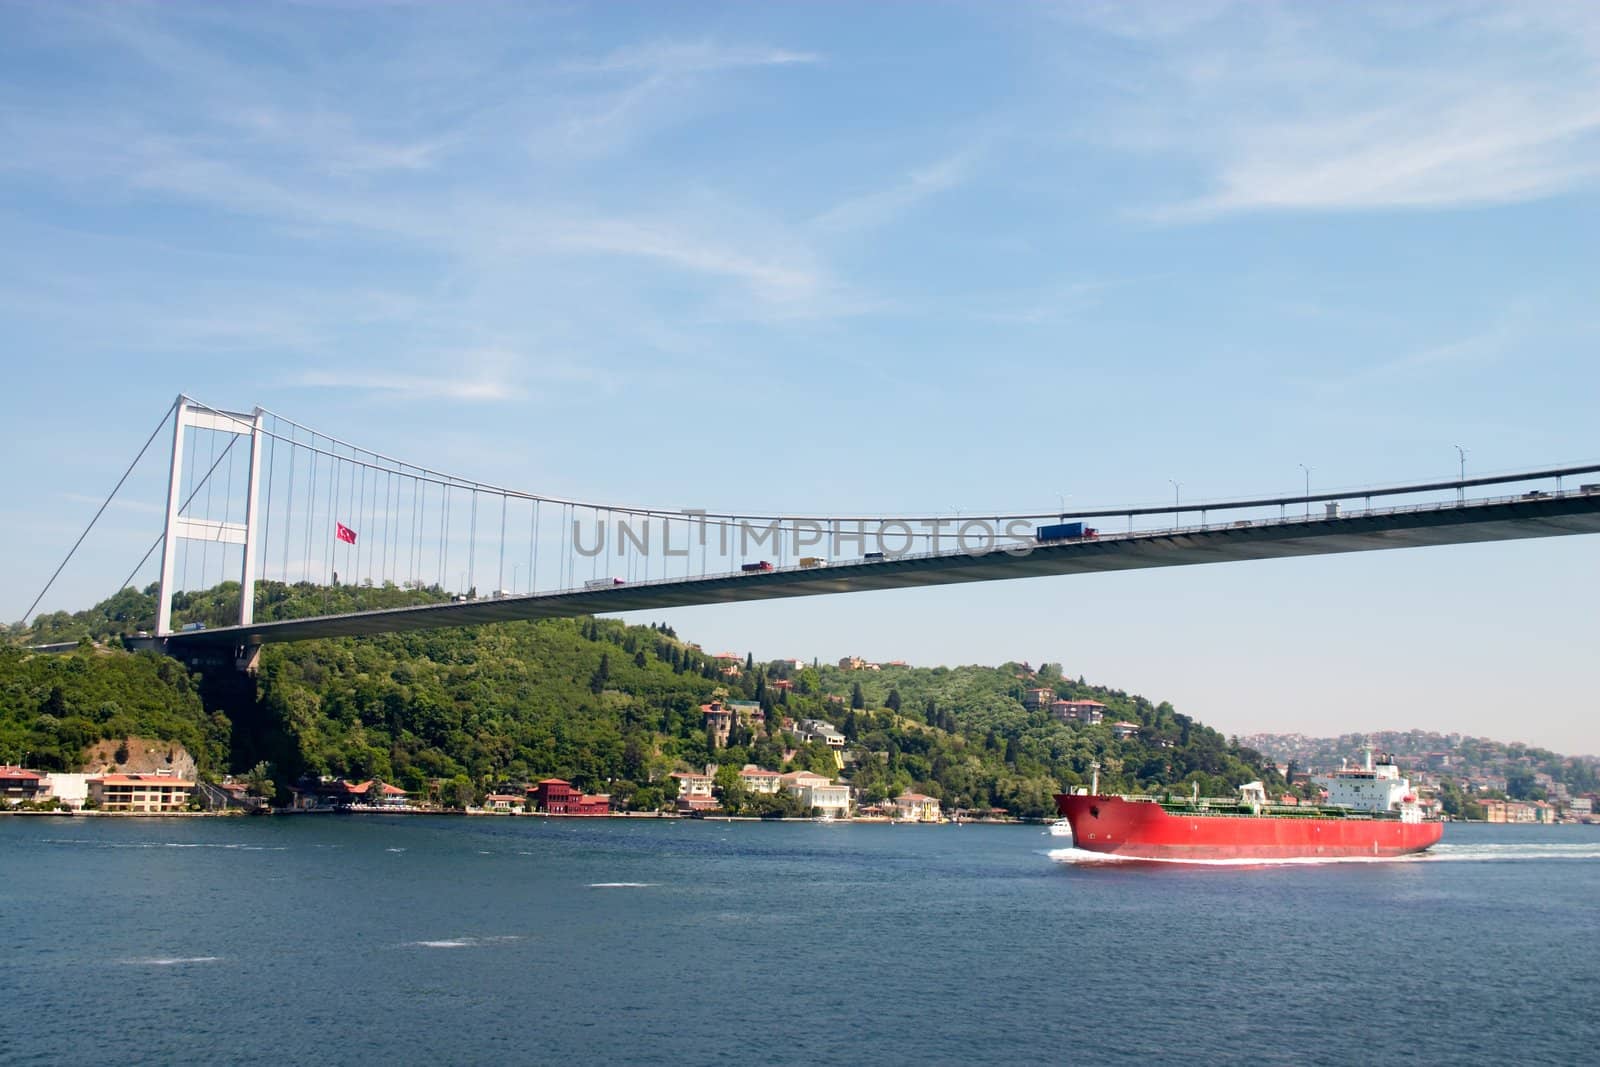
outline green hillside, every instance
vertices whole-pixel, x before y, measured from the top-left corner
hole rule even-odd
[[[208,713],[202,704],[195,681],[178,661],[153,653],[130,654],[119,650],[98,650],[87,646],[69,655],[34,654],[13,646],[0,646],[0,763],[26,759],[29,766],[51,770],[76,770],[83,750],[96,741],[140,736],[182,743],[194,757],[201,771],[217,777],[228,769],[230,723],[225,715]]]
[[[660,782],[674,769],[715,763],[836,772],[835,755],[819,742],[803,746],[782,724],[815,716],[837,725],[848,738],[845,773],[865,803],[914,788],[958,807],[1000,807],[1019,815],[1048,816],[1054,791],[1088,781],[1091,762],[1100,761],[1103,786],[1123,790],[1200,787],[1216,795],[1255,777],[1274,778],[1261,757],[1159,702],[1065,678],[1049,664],[1035,674],[1018,665],[855,670],[758,663],[717,661],[666,628],[584,618],[267,646],[262,653],[254,703],[212,708],[232,721],[234,769],[271,759],[281,780],[307,772],[390,781],[418,791],[443,782],[477,791],[554,774],[647,808],[666,800]],[[89,729],[133,731],[134,712],[171,700],[167,735],[149,717],[137,721],[139,733],[209,741],[215,754],[228,736],[212,734],[176,664],[114,651],[52,658],[7,651],[4,663],[37,672],[90,671],[117,711],[75,709],[71,732],[54,726],[57,757]],[[258,618],[296,617],[351,606],[443,596],[441,591],[268,585],[262,589]],[[147,628],[154,597],[130,590],[84,613],[50,616],[16,639],[34,641]],[[1107,704],[1106,725],[1068,725],[1021,705],[1023,689],[1036,686]],[[727,749],[712,749],[699,707],[716,696],[758,704],[755,720],[736,729]],[[0,710],[6,744],[22,729],[41,737],[39,683]],[[222,625],[236,604],[237,585],[185,597],[185,615]],[[1108,723],[1120,719],[1142,724],[1140,737],[1118,741]]]

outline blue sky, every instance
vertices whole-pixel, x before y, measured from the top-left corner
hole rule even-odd
[[[559,496],[753,511],[1009,511],[1166,501],[1176,479],[1187,500],[1296,489],[1309,465],[1314,489],[1451,475],[1463,444],[1470,473],[1597,459],[1600,14],[1587,4],[1214,4],[713,5],[269,4],[0,5],[0,316],[7,356],[4,617],[19,617],[171,398],[181,390],[221,407],[263,406],[374,448],[494,482]],[[920,663],[1061,660],[1072,674],[1163,698],[1229,732],[1430,727],[1600,752],[1594,688],[1596,541],[1567,539],[688,610],[670,616],[686,637],[767,656],[860,654]],[[77,609],[111,592],[159,531],[160,461],[136,477],[44,605]]]

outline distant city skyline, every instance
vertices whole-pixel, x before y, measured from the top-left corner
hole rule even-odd
[[[1594,235],[1600,231],[1600,12],[1586,5],[1271,5],[1223,3],[868,6],[845,19],[814,5],[10,5],[0,9],[0,258],[9,279],[0,299],[12,370],[1,407],[11,457],[0,537],[6,619],[18,619],[178,391],[227,408],[263,405],[374,449],[486,480],[559,496],[739,510],[915,514],[1049,512],[1451,477],[1600,458],[1590,398],[1600,393]],[[1600,627],[1587,593],[1600,575],[1600,540],[1578,537],[675,610],[648,615],[707,647],[835,660],[848,654],[929,664],[1058,660],[1071,675],[1163,700],[1229,734],[1428,728],[1600,753],[1600,720],[1588,674]],[[40,609],[80,610],[113,593],[159,531],[166,470],[145,463]]]

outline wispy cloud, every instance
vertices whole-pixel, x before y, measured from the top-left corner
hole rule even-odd
[[[1552,5],[1519,8],[1412,5],[1392,10],[1368,10],[1353,26],[1336,7],[1277,8],[1218,4],[1194,9],[1153,8],[1135,19],[1120,6],[1073,12],[1105,32],[1136,41],[1152,63],[1148,86],[1131,90],[1110,127],[1115,143],[1141,153],[1176,154],[1194,159],[1207,189],[1151,209],[1150,216],[1172,222],[1257,211],[1440,208],[1525,201],[1560,194],[1600,177],[1600,8]],[[1393,49],[1373,49],[1374,32],[1396,43]]]
[[[111,502],[110,508],[152,515],[165,515],[165,508],[156,504],[136,499],[119,498]],[[61,498],[71,503],[88,505],[97,507],[103,503],[102,499],[85,494],[67,492],[60,494]]]
[[[742,68],[818,64],[822,58],[819,54],[772,47],[721,44],[710,41],[687,42],[663,41],[620,48],[600,58],[567,63],[566,69],[577,72],[608,73],[640,73],[666,75],[687,75]]]
[[[392,369],[369,364],[349,369],[312,368],[290,376],[287,384],[295,387],[342,390],[390,396],[407,400],[445,400],[469,403],[490,403],[525,399],[543,389],[575,385],[609,390],[614,384],[610,373],[602,369],[559,356],[525,354],[503,346],[484,347],[397,358]],[[420,373],[412,369],[419,363],[456,369],[447,374]]]
[[[522,390],[505,381],[484,377],[429,376],[368,371],[347,372],[335,371],[307,371],[290,380],[292,384],[304,387],[399,395],[408,399],[431,400],[443,399],[476,402],[511,400],[522,395]]]
[[[868,229],[883,225],[903,215],[921,202],[938,194],[958,187],[966,181],[972,171],[977,149],[966,149],[906,174],[902,180],[891,186],[844,201],[815,218],[812,225],[819,230],[836,232]]]
[[[700,273],[737,279],[763,297],[779,301],[798,301],[815,293],[823,282],[817,270],[806,263],[807,254],[796,249],[793,253],[760,255],[728,243],[684,231],[671,224],[611,219],[594,219],[562,229],[553,238],[565,247],[654,260]]]

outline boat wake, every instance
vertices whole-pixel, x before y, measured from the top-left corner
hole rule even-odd
[[[1421,861],[1444,862],[1528,861],[1533,860],[1600,860],[1600,842],[1525,843],[1467,844],[1441,843],[1429,851],[1412,858]]]
[[[587,887],[592,888],[645,888],[658,886],[658,883],[631,882],[601,882],[597,883],[589,883]]]
[[[194,957],[161,957],[126,959],[117,961],[123,965],[138,966],[174,966],[192,964],[216,962],[220,961],[223,957],[211,956],[198,956]]]
[[[1043,853],[1054,862],[1083,866],[1129,864],[1166,864],[1186,866],[1239,867],[1315,866],[1337,864],[1536,861],[1553,860],[1600,860],[1600,843],[1504,843],[1496,844],[1437,845],[1425,852],[1393,857],[1356,856],[1338,857],[1304,857],[1269,859],[1234,858],[1218,859],[1145,858],[1094,852],[1074,847],[1047,850]]]
[[[1055,862],[1080,866],[1143,864],[1216,867],[1247,867],[1312,866],[1345,863],[1390,863],[1411,861],[1416,857],[1301,857],[1272,859],[1254,858],[1149,858],[1100,853],[1072,847],[1045,851],[1045,855]]]
[[[405,943],[404,947],[411,947],[437,949],[455,949],[485,947],[524,940],[521,935],[494,935],[496,936],[470,937],[412,941]]]

